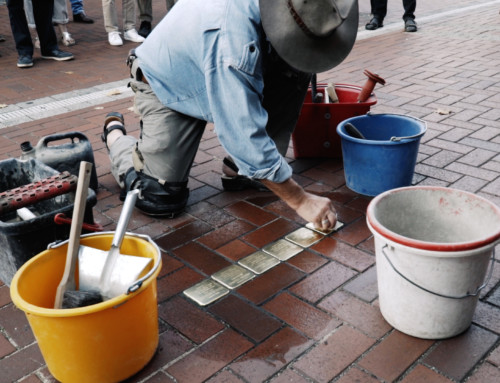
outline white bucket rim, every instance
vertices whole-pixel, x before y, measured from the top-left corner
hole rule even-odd
[[[437,258],[435,257],[448,258],[457,258],[473,256],[479,253],[481,253],[493,248],[498,244],[500,244],[500,238],[493,242],[477,248],[465,250],[455,251],[439,251],[422,249],[413,247],[396,242],[384,236],[373,228],[369,221],[367,219],[367,225],[370,231],[375,235],[380,237],[385,243],[387,245],[392,248],[412,253],[416,255]]]
[[[366,218],[371,230],[394,243],[408,247],[408,248],[426,250],[432,252],[455,252],[457,253],[464,252],[485,247],[489,245],[494,246],[494,244],[500,240],[500,228],[494,233],[486,237],[473,241],[449,243],[441,242],[431,242],[419,240],[407,237],[388,229],[378,221],[375,215],[375,207],[380,201],[390,195],[409,190],[436,190],[450,192],[458,192],[466,195],[471,198],[484,202],[492,208],[496,214],[500,217],[500,208],[487,199],[472,193],[461,190],[451,188],[436,186],[419,186],[417,185],[392,189],[382,193],[375,197],[368,205]]]

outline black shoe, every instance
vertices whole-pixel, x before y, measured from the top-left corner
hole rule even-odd
[[[62,51],[58,49],[55,49],[49,53],[41,56],[44,59],[50,59],[58,61],[65,61],[70,60],[74,58],[73,54],[69,52]]]
[[[189,195],[189,190],[186,182],[166,183],[160,184],[158,180],[141,172],[137,172],[132,168],[127,171],[124,180],[125,186],[119,198],[124,200],[128,191],[138,189],[140,192],[135,207],[146,215],[170,218],[174,217],[183,211],[187,203]]]
[[[377,17],[373,17],[365,26],[365,29],[370,30],[375,30],[379,28],[383,27],[383,20],[381,20]]]
[[[407,19],[405,22],[405,31],[408,32],[416,32],[417,30],[417,26],[416,22],[412,19]]]
[[[90,18],[84,13],[82,12],[82,13],[73,15],[73,21],[76,22],[91,24],[94,23],[94,20]]]
[[[25,68],[32,67],[33,65],[33,61],[32,56],[28,55],[21,55],[18,57],[17,66],[17,67],[21,68]]]
[[[224,175],[221,177],[222,185],[225,191],[239,191],[247,189],[255,189],[259,191],[269,191],[269,189],[260,182],[256,180],[251,179],[245,176],[240,175],[232,176]],[[238,172],[238,167],[227,157],[223,158],[223,163],[231,169],[236,172]]]
[[[145,38],[151,33],[152,27],[150,22],[146,21],[142,21],[139,28],[138,33],[141,36]]]

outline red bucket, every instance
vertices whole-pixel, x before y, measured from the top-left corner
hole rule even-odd
[[[332,158],[342,158],[341,140],[336,131],[337,125],[348,118],[366,114],[372,105],[376,104],[377,100],[373,92],[365,102],[358,102],[357,100],[362,88],[357,86],[342,84],[335,84],[335,90],[340,101],[336,103],[312,103],[312,90],[308,90],[295,130],[292,134],[292,141],[295,158],[315,157]],[[327,84],[318,84],[317,89],[318,93],[326,94],[326,88]]]

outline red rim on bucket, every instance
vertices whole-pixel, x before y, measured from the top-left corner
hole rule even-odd
[[[393,242],[409,247],[425,250],[446,252],[471,250],[494,243],[500,239],[500,208],[484,198],[468,192],[444,187],[422,186],[409,186],[390,190],[380,194],[371,201],[367,209],[367,221],[377,233]],[[439,240],[439,233],[434,232],[440,230],[444,232],[458,230],[465,231],[464,224],[470,226],[471,230],[481,225],[486,230],[476,230],[475,237],[466,238],[462,241],[456,239],[448,241]],[[431,227],[445,215],[449,215],[447,220],[443,220],[442,229],[433,230],[425,228],[420,231],[428,233],[430,238],[418,238],[425,236],[418,233],[419,229],[415,229],[416,235],[413,237],[412,224],[416,227],[427,224]],[[397,216],[405,218],[400,218],[403,222],[399,224]],[[455,235],[461,239],[462,235]],[[422,222],[418,223],[419,218]]]

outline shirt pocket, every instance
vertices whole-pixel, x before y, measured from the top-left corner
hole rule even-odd
[[[243,53],[240,61],[237,67],[240,70],[250,75],[254,75],[260,58],[260,51],[259,46],[255,40],[244,45],[243,49]]]

